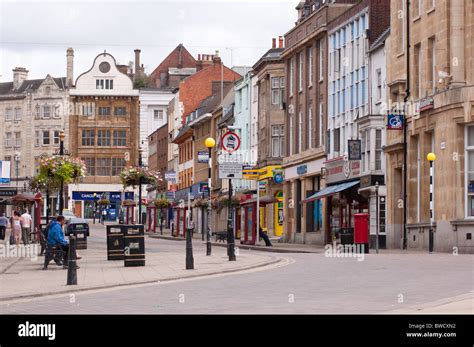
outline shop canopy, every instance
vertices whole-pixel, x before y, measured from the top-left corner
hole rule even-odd
[[[347,182],[331,186],[329,186],[310,196],[303,200],[302,203],[307,203],[338,193],[348,189],[360,183],[360,181],[359,180],[355,181]]]
[[[262,197],[260,197],[259,202],[260,205],[264,205],[271,204],[279,202],[279,201],[276,197],[268,195]],[[255,203],[257,202],[257,198],[251,198],[241,202],[241,205],[245,205]]]

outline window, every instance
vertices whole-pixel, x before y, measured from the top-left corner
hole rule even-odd
[[[428,40],[429,60],[429,65],[428,69],[429,73],[429,78],[431,90],[432,93],[436,92],[436,48],[435,37],[433,37]]]
[[[12,133],[10,132],[6,132],[5,135],[5,147],[11,147],[12,145]]]
[[[309,104],[308,109],[308,146],[306,147],[311,148],[313,147],[313,119],[312,106],[313,105]]]
[[[90,176],[95,176],[96,174],[95,158],[85,158],[83,159],[86,165],[87,171],[87,175]]]
[[[290,68],[290,72],[289,89],[290,87],[289,95],[291,96],[293,95],[294,85],[294,58],[293,58],[289,60]]]
[[[272,104],[275,105],[279,105],[280,103],[280,78],[278,77],[272,77],[271,80],[271,96]]]
[[[105,79],[96,79],[96,89],[113,89],[113,80],[109,79],[103,80]]]
[[[301,92],[303,88],[303,52],[300,52],[298,55],[298,91]]]
[[[40,131],[35,131],[35,145],[36,147],[40,145]]]
[[[97,176],[110,176],[111,163],[111,159],[109,158],[97,158],[96,161],[96,172]]]
[[[110,116],[111,112],[111,108],[109,107],[99,107],[99,116],[106,117],[106,116]]]
[[[50,134],[49,130],[45,130],[47,131],[42,131],[42,141],[43,139],[42,144],[45,145],[50,145]]]
[[[22,119],[22,112],[21,108],[15,108],[15,120],[18,121]]]
[[[94,105],[92,103],[82,104],[82,112],[83,116],[93,116],[94,112]]]
[[[324,70],[323,72],[324,64],[323,60],[324,58],[323,45],[323,41],[321,40],[319,40],[319,78],[320,82],[323,81],[323,76]]]
[[[422,95],[422,86],[421,65],[421,44],[417,43],[414,47],[414,71],[413,75],[414,79],[414,84],[413,89],[415,98],[420,98]]]
[[[154,120],[157,121],[162,121],[163,119],[163,110],[154,110]]]
[[[13,110],[11,108],[7,108],[5,112],[5,120],[8,121],[13,120]]]
[[[367,171],[366,164],[366,131],[364,130],[362,131],[361,132],[361,160],[362,172],[363,172]]]
[[[313,75],[313,48],[312,46],[308,48],[308,60],[307,58],[308,64],[308,86],[312,86],[314,76]]]
[[[382,130],[380,129],[376,129],[376,133],[375,154],[375,170],[381,170],[382,168]]]
[[[294,128],[293,115],[290,115],[289,124],[290,124],[289,129],[289,155],[291,155],[293,154],[294,138]]]
[[[338,128],[336,129],[334,129],[334,152],[339,152],[340,150],[340,129]]]
[[[60,132],[59,130],[55,130],[53,133],[53,141],[54,145],[59,145],[60,143]]]
[[[283,146],[284,126],[282,125],[272,125],[272,157],[282,157],[283,155]]]
[[[377,69],[376,72],[376,89],[377,87],[376,94],[376,99],[377,101],[381,101],[382,97],[382,76],[381,69]]]
[[[122,172],[126,165],[125,160],[122,158],[112,158],[112,176],[119,176],[121,172]]]
[[[111,144],[111,131],[109,130],[98,130],[97,133],[97,146],[110,146]]]
[[[328,153],[330,152],[331,140],[331,131],[329,130],[327,130],[327,134],[326,141],[327,139],[326,148],[326,152]]]
[[[114,111],[114,115],[117,116],[125,116],[126,114],[126,108],[124,107],[115,107]]]
[[[303,149],[303,115],[301,111],[299,114],[298,133],[298,152],[301,152]]]
[[[82,130],[82,146],[95,146],[95,130]]]
[[[113,143],[114,146],[126,146],[126,130],[114,130],[114,134]]]
[[[51,106],[47,105],[42,107],[42,117],[46,119],[49,119],[51,116]]]
[[[467,217],[474,217],[474,125],[472,125],[467,127],[466,144],[466,193],[467,191],[466,204],[467,204],[466,213]]]
[[[422,0],[414,0],[413,3],[413,15],[414,19],[415,19],[420,16],[420,10],[421,12],[422,3],[421,5]]]
[[[324,142],[324,123],[323,106],[323,102],[320,102],[319,107],[319,135],[318,133],[319,146],[323,146]]]
[[[15,146],[17,147],[21,147],[21,132],[15,132]]]

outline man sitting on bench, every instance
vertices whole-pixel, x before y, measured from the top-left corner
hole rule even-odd
[[[47,241],[49,246],[60,246],[64,253],[63,262],[63,267],[66,268],[68,267],[68,262],[69,242],[64,238],[63,227],[65,223],[65,216],[58,216],[54,222],[53,220],[49,226],[48,237]],[[82,259],[78,257],[76,252],[76,259]]]

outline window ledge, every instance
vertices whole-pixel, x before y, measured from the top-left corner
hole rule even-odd
[[[382,104],[382,100],[381,99],[377,101],[376,100],[375,105],[379,106],[378,105]]]
[[[421,18],[421,16],[419,15],[415,17],[415,19],[414,17],[412,21],[415,22],[419,21]]]
[[[435,7],[430,8],[432,9],[427,10],[427,12],[425,13],[429,14],[433,13],[435,11]]]
[[[454,226],[461,225],[473,225],[474,227],[474,218],[472,217],[467,217],[466,219],[463,219],[453,220],[449,222]]]
[[[405,52],[403,51],[399,53],[398,53],[396,57],[399,58],[405,55]]]
[[[319,83],[323,83],[324,81],[324,80],[322,77],[320,80],[319,78]]]

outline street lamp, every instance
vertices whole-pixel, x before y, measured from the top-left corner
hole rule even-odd
[[[16,167],[15,171],[16,177],[16,182],[17,190],[18,192],[19,178],[19,168],[20,156],[20,152],[15,152],[15,158],[14,156]]]
[[[59,203],[59,208],[58,215],[62,215],[64,206],[63,187],[64,182],[61,178],[60,186]],[[59,136],[60,140],[60,144],[59,155],[62,156],[64,155],[64,144],[65,134],[63,130],[61,130]]]
[[[376,199],[376,252],[378,255],[379,251],[379,184],[377,180],[375,187]]]
[[[434,195],[433,186],[433,163],[436,159],[436,155],[434,153],[430,152],[427,156],[427,160],[429,161],[430,165],[430,217],[429,238],[429,253],[433,252],[434,244],[433,225],[434,214],[433,207],[433,193]]]
[[[93,224],[95,224],[96,212],[97,208],[97,204],[96,199],[97,195],[94,191],[93,196]]]
[[[205,145],[208,149],[208,153],[209,157],[208,162],[208,195],[207,218],[207,225],[206,248],[206,255],[209,256],[211,255],[211,250],[210,227],[211,205],[211,195],[212,173],[212,148],[215,147],[216,141],[212,137],[208,137],[204,142]]]

